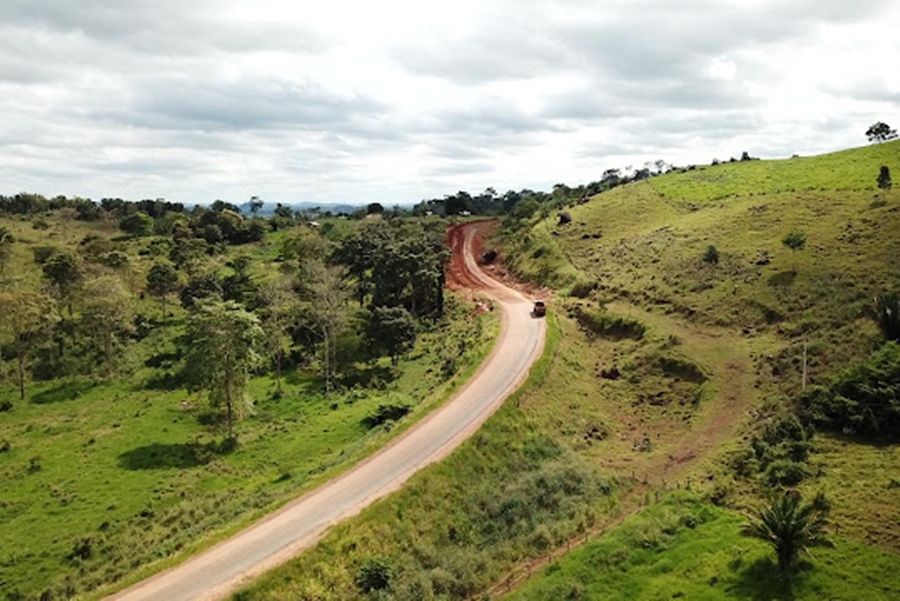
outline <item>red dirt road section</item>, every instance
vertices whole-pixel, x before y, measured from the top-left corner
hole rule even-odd
[[[150,600],[176,601],[221,599],[268,570],[291,559],[316,543],[332,525],[357,514],[369,505],[398,489],[414,474],[428,465],[445,457],[473,434],[526,378],[532,364],[542,353],[545,334],[545,320],[531,318],[531,301],[523,295],[492,279],[479,269],[473,253],[477,231],[490,225],[474,224],[454,227],[449,234],[455,249],[451,279],[454,284],[490,297],[502,311],[501,332],[492,352],[469,382],[445,404],[393,441],[343,474],[285,506],[243,531],[177,566],[141,582],[109,598],[125,601]]]

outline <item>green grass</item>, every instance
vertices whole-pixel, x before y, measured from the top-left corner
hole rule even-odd
[[[247,390],[254,407],[236,427],[240,446],[230,454],[217,454],[209,445],[222,439],[224,429],[200,395],[153,385],[174,359],[175,339],[183,329],[183,311],[171,302],[175,316],[144,339],[130,344],[120,356],[115,376],[108,381],[87,376],[28,383],[26,401],[20,401],[11,377],[0,379],[0,400],[12,400],[12,411],[0,413],[0,450],[0,484],[0,599],[21,594],[33,599],[48,590],[59,596],[112,590],[103,586],[114,582],[119,587],[160,569],[208,545],[356,463],[434,409],[471,375],[490,350],[500,328],[497,315],[477,316],[466,301],[447,298],[448,321],[423,332],[415,347],[394,371],[387,357],[372,365],[356,365],[354,379],[363,382],[326,399],[314,367],[286,372],[283,397],[277,398],[272,377],[253,377]],[[50,228],[36,231],[27,221],[2,219],[17,237],[13,269],[16,286],[39,285],[39,271],[32,258],[31,247],[49,244],[72,249],[88,233],[105,237],[135,258],[136,272],[146,271],[154,257],[137,255],[152,239],[122,239],[111,224],[67,221],[56,215],[47,218]],[[228,249],[228,256],[245,253],[254,257],[253,272],[259,278],[276,270],[279,231],[262,243]],[[400,421],[370,429],[362,422],[383,403],[408,404],[413,410]],[[451,378],[437,367],[447,355],[448,339],[467,342]],[[156,320],[160,309],[155,300],[135,299],[136,310]],[[0,370],[12,376],[12,365],[7,362]],[[83,558],[72,554],[80,546]]]
[[[727,163],[715,166],[699,166],[696,171],[677,173],[651,180],[652,187],[665,197],[696,201],[711,201],[746,195],[762,196],[786,192],[835,191],[877,191],[876,179],[881,165],[888,166],[892,173],[900,173],[900,142],[890,142],[810,157],[800,157],[789,159]]]
[[[628,520],[621,526],[579,548],[544,569],[514,593],[503,598],[513,601],[559,599],[752,599],[756,600],[795,599],[896,599],[900,593],[900,558],[835,536],[835,548],[816,548],[813,559],[807,558],[802,562],[800,571],[787,582],[779,577],[770,547],[761,541],[739,535],[741,525],[747,521],[744,515],[712,506],[693,493],[681,492],[672,494]]]

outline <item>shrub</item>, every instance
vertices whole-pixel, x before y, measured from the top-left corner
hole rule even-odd
[[[641,340],[646,332],[645,326],[639,321],[612,315],[606,312],[576,307],[574,311],[574,315],[580,326],[589,333],[603,337],[615,339],[630,338],[636,340]]]
[[[720,256],[719,252],[715,246],[710,245],[705,252],[703,256],[703,261],[709,264],[718,264]]]
[[[375,557],[367,560],[360,568],[354,580],[357,587],[363,594],[386,589],[390,586],[390,582],[393,570],[386,558],[380,557]]]
[[[887,292],[880,295],[875,298],[874,315],[880,329],[887,340],[900,340],[900,295],[894,292]]]
[[[8,400],[3,400],[5,401],[0,402],[0,413],[8,412],[12,410],[13,406],[12,402]]]
[[[801,406],[806,417],[812,422],[833,430],[856,436],[894,440],[900,439],[900,370],[900,342],[893,341],[887,343],[866,360],[839,373],[828,386],[811,388],[801,399]]]
[[[411,409],[409,405],[400,403],[392,403],[388,404],[380,404],[377,409],[376,412],[364,418],[363,422],[366,427],[373,428],[390,421],[397,421],[409,413]]]
[[[786,459],[779,459],[770,463],[765,472],[766,481],[773,486],[781,485],[784,486],[795,486],[809,476],[809,472],[804,464]]]
[[[877,178],[877,184],[880,189],[887,190],[891,189],[892,185],[892,182],[889,168],[886,166],[881,166],[879,174]]]
[[[32,249],[32,251],[35,262],[41,265],[45,264],[54,255],[59,251],[55,246],[37,246]]]
[[[598,282],[592,279],[583,279],[579,278],[572,286],[569,296],[577,298],[586,298],[597,288]]]

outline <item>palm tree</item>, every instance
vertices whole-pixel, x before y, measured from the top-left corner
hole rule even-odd
[[[789,491],[782,496],[771,498],[767,506],[761,509],[758,516],[751,518],[751,522],[745,525],[742,534],[768,542],[776,552],[779,571],[784,575],[793,567],[801,550],[809,555],[809,548],[816,546],[831,546],[832,543],[825,538],[825,531],[827,510],[817,503],[802,504],[800,494],[794,491]]]

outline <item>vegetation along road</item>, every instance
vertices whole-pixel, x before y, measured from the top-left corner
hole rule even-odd
[[[112,597],[119,600],[162,599],[172,600],[221,598],[254,577],[294,556],[317,541],[332,524],[356,514],[369,504],[397,489],[412,475],[425,466],[444,457],[477,430],[511,392],[524,380],[531,365],[541,354],[545,332],[544,321],[530,316],[531,303],[525,297],[490,278],[479,269],[473,256],[473,241],[478,224],[456,227],[450,237],[455,253],[451,281],[488,295],[502,311],[502,331],[494,350],[469,383],[448,403],[394,442],[348,472],[286,506],[252,526],[185,563],[142,582]]]

